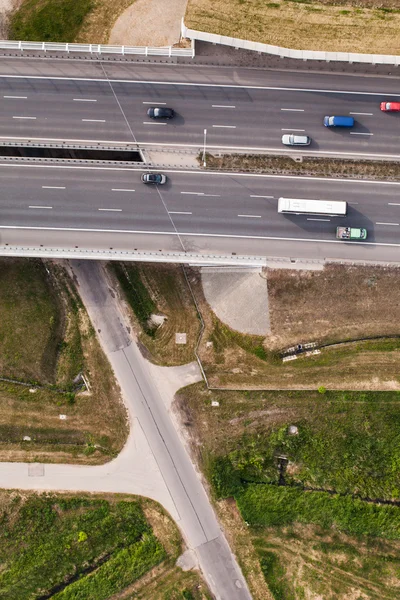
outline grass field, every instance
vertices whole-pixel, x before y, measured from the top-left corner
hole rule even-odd
[[[399,577],[400,543],[396,540],[387,540],[364,536],[351,536],[335,528],[325,529],[318,525],[295,523],[289,525],[261,526],[246,525],[241,517],[234,499],[218,501],[216,505],[219,517],[229,537],[231,546],[237,555],[250,587],[254,600],[292,600],[321,598],[328,600],[396,600],[398,596]],[[266,513],[269,506],[265,506]]]
[[[194,448],[200,448],[199,458],[208,470],[219,496],[227,497],[246,482],[278,484],[281,478],[278,456],[286,457],[288,464],[284,472],[284,480],[287,485],[322,489],[374,499],[391,500],[400,498],[400,479],[398,468],[400,461],[400,420],[399,416],[400,396],[399,392],[375,392],[261,391],[257,392],[221,391],[208,392],[201,383],[181,390],[178,396],[178,404],[184,413],[184,422],[190,423],[190,430],[195,435]],[[296,434],[290,434],[289,426],[297,427]],[[212,400],[220,402],[218,407],[211,407]]]
[[[260,392],[210,391],[199,384],[180,390],[177,403],[192,440],[192,450],[210,482],[216,498],[236,497],[242,519],[233,500],[216,500],[217,510],[246,576],[255,600],[266,598],[291,599],[320,597],[331,600],[397,598],[400,581],[400,507],[364,501],[360,497],[398,501],[400,497],[400,479],[398,470],[400,429],[399,410],[400,395],[396,392],[304,392],[264,391]],[[282,475],[279,466],[283,456],[289,461]],[[304,486],[330,492],[303,491]],[[291,435],[289,426],[297,426],[297,432]],[[219,406],[212,408],[211,401],[218,401]]]
[[[32,598],[53,598],[57,600],[84,598],[88,600],[106,600],[110,598],[140,598],[151,600],[156,597],[148,590],[159,581],[166,594],[158,596],[160,600],[175,600],[182,599],[202,600],[208,597],[199,592],[207,590],[197,574],[183,573],[173,565],[182,550],[182,542],[175,524],[160,506],[150,500],[127,496],[73,495],[41,495],[0,491],[0,518],[2,525],[0,532],[0,596],[11,600],[22,600]]]
[[[346,267],[331,264],[319,272],[268,270],[268,286],[272,335],[267,341],[269,347],[284,347],[297,340],[312,341],[336,341],[400,333],[400,270],[396,268],[360,267]]]
[[[266,2],[262,0],[189,0],[184,23],[190,28],[226,36],[290,48],[303,50],[354,52],[398,55],[400,48],[400,8],[398,2],[391,0],[386,0],[382,2],[366,0],[354,1],[345,1],[281,0],[274,2]]]
[[[65,316],[53,282],[47,273],[44,264],[39,260],[20,260],[0,259],[0,304],[1,308],[0,331],[0,375],[8,377],[46,383],[55,383],[55,375],[58,351],[62,341]]]
[[[118,279],[121,289],[132,310],[140,340],[150,357],[154,362],[166,365],[173,365],[184,364],[194,360],[194,349],[196,345],[200,329],[200,324],[195,307],[181,265],[165,265],[142,263],[111,264],[110,268]],[[176,344],[175,333],[187,333],[187,344]],[[158,327],[152,322],[152,315],[164,316],[164,322]]]
[[[207,169],[242,171],[259,173],[286,174],[325,177],[334,177],[358,179],[368,179],[400,181],[400,164],[394,162],[349,160],[326,158],[303,157],[301,163],[287,156],[239,155],[229,155],[215,156],[207,154]],[[198,157],[199,165],[203,167],[203,158],[201,153]]]
[[[92,328],[71,281],[64,270],[57,265],[34,260],[15,260],[3,259],[0,265],[0,377],[12,378],[29,384],[25,385],[4,381],[0,381],[0,460],[17,461],[35,460],[58,462],[100,463],[108,460],[121,450],[128,433],[125,410],[111,369],[101,350]],[[73,380],[83,371],[91,384],[90,390],[78,391]],[[60,414],[67,416],[65,420],[60,420]]]
[[[118,17],[128,7],[134,0],[25,0],[21,6],[11,18],[9,28],[9,39],[35,41],[60,42],[98,43],[107,43],[113,25]]]
[[[331,265],[320,271],[267,270],[271,332],[266,338],[241,334],[230,329],[217,318],[205,300],[199,273],[191,270],[191,283],[206,327],[199,346],[199,353],[211,387],[263,389],[315,389],[323,385],[331,389],[386,390],[400,389],[399,369],[400,351],[399,339],[384,338],[377,340],[360,341],[361,338],[399,335],[399,294],[400,272],[397,268],[351,267]],[[321,354],[283,363],[279,352],[295,344],[314,342],[320,344],[343,342],[338,346],[323,348]]]

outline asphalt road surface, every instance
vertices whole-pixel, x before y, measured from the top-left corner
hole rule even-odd
[[[400,90],[396,78],[352,76],[333,74],[297,73],[216,67],[149,64],[107,64],[103,66],[96,63],[15,58],[2,60],[0,67],[0,139],[18,138],[91,141],[115,141],[198,147],[203,145],[205,128],[207,149],[215,147],[282,149],[281,137],[284,133],[297,132],[312,136],[310,151],[349,155],[358,154],[400,155],[400,113],[387,114],[380,111],[380,101],[400,100]],[[357,124],[350,130],[325,128],[322,123],[324,115],[353,115]],[[176,117],[169,122],[152,120],[147,117],[147,108],[152,105],[170,106],[176,111]]]
[[[213,173],[166,170],[167,184],[158,186],[144,185],[140,180],[141,170],[133,168],[46,165],[0,164],[2,187],[0,199],[0,234],[13,230],[22,232],[31,228],[40,231],[102,233],[115,236],[129,234],[134,237],[147,236],[153,250],[160,249],[158,237],[171,235],[176,238],[175,247],[183,251],[191,250],[184,242],[185,236],[206,237],[217,240],[228,239],[231,252],[232,241],[246,238],[250,255],[252,242],[274,239],[318,245],[325,242],[339,247],[344,243],[334,240],[337,225],[359,226],[368,229],[368,240],[360,245],[368,253],[381,246],[392,245],[395,249],[400,243],[400,182],[379,182],[281,176]],[[279,196],[348,201],[348,213],[346,217],[306,215],[284,215],[276,212]],[[218,250],[211,243],[209,251]],[[355,244],[344,244],[353,249]]]

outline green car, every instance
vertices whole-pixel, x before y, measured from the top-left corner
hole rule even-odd
[[[336,230],[336,238],[344,240],[367,240],[367,230],[363,228],[339,227]]]

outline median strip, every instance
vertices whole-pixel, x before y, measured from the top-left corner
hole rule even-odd
[[[343,180],[350,179],[370,184],[375,180],[386,185],[396,185],[400,180],[400,162],[377,160],[359,160],[343,158],[311,157],[305,157],[300,154],[296,156],[296,160],[289,156],[246,154],[226,154],[219,156],[207,153],[207,170],[217,172],[225,172],[248,173],[278,177],[303,176],[323,179],[339,179]],[[272,198],[272,196],[253,194],[251,198]],[[199,165],[203,166],[202,153],[198,157]]]

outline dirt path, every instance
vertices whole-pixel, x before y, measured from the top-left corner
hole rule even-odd
[[[185,15],[187,0],[145,0],[136,0],[129,8],[124,11],[117,20],[111,32],[109,42],[110,44],[136,46],[163,46],[175,44],[179,41],[181,18]]]

